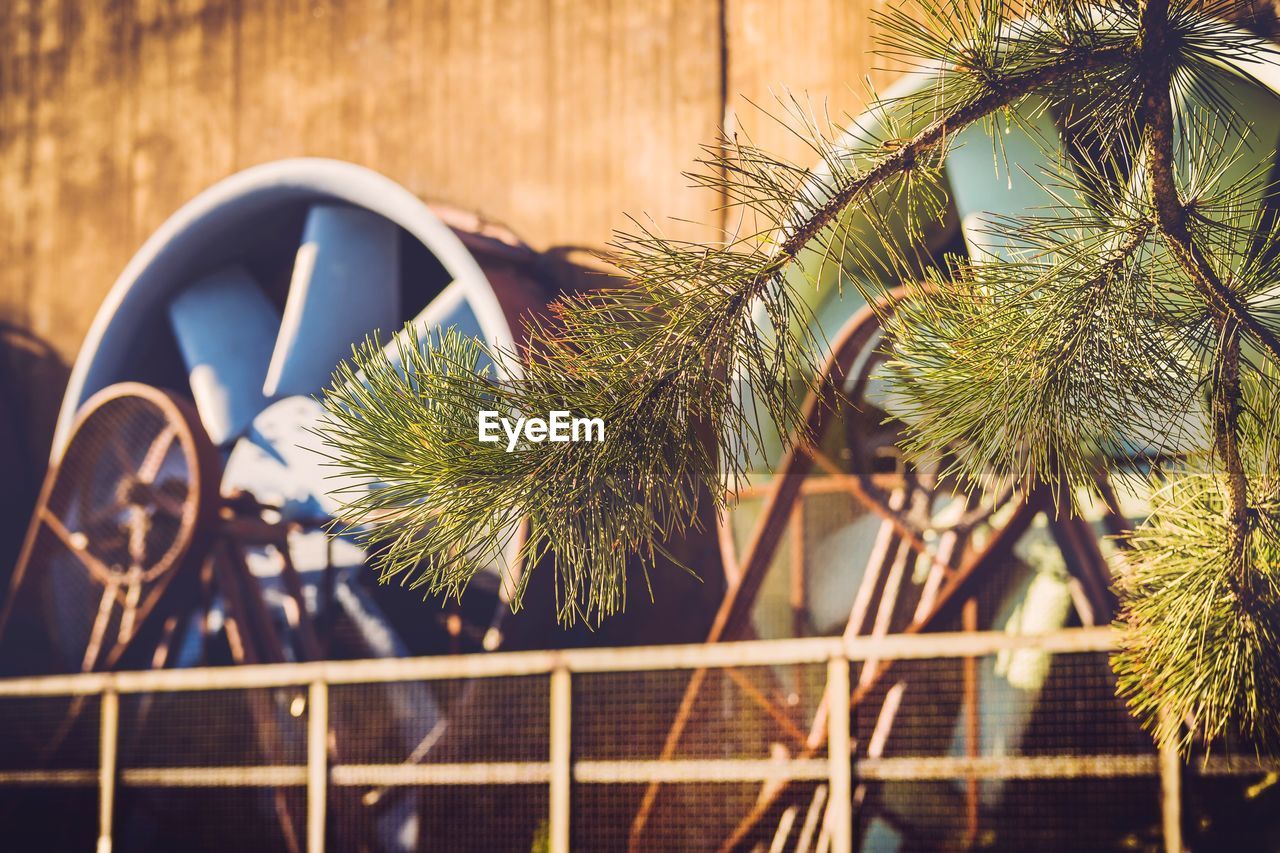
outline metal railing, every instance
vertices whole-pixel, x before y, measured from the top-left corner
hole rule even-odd
[[[822,828],[831,851],[849,853],[853,848],[853,786],[856,781],[977,777],[1027,779],[1159,775],[1163,785],[1166,844],[1177,850],[1177,782],[1180,766],[1175,756],[1141,755],[1040,755],[1005,757],[882,757],[853,759],[849,714],[829,714],[825,757],[640,760],[575,760],[573,753],[573,679],[580,674],[826,664],[825,700],[831,708],[850,706],[850,662],[876,666],[887,660],[975,658],[1023,648],[1055,653],[1107,652],[1113,649],[1114,634],[1110,628],[1089,628],[1026,636],[990,632],[759,641],[699,645],[498,653],[462,656],[89,674],[0,680],[0,697],[98,697],[100,730],[97,768],[0,770],[0,785],[96,785],[99,790],[99,852],[110,853],[117,786],[184,787],[254,786],[306,788],[306,848],[313,853],[324,851],[330,787],[363,786],[449,786],[534,784],[548,786],[548,849],[561,853],[570,849],[570,818],[574,783],[767,782],[817,780],[827,786]],[[532,676],[549,677],[549,750],[545,761],[455,763],[333,764],[329,754],[329,689],[340,685]],[[120,767],[118,754],[121,695],[305,686],[307,692],[306,763],[298,765],[195,767]]]

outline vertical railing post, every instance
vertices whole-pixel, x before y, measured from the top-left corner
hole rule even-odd
[[[850,722],[850,691],[849,660],[843,654],[828,659],[827,685],[828,721],[829,797],[827,821],[830,832],[832,853],[852,853],[853,845],[852,800],[852,768]]]
[[[97,853],[111,853],[113,846],[113,822],[115,810],[115,793],[117,780],[119,715],[119,696],[114,688],[109,688],[100,696],[99,773],[99,833],[97,845]]]
[[[1172,743],[1162,743],[1159,748],[1160,792],[1165,853],[1183,853],[1182,829],[1181,784],[1182,764],[1177,745]]]
[[[307,853],[323,853],[325,846],[325,833],[327,817],[328,759],[328,684],[321,679],[310,683],[308,699],[307,764]]]
[[[562,662],[552,670],[550,678],[550,779],[549,802],[549,848],[552,853],[568,853],[570,848],[571,782],[571,745],[572,685],[570,670]]]

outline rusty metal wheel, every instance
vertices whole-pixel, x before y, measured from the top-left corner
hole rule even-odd
[[[66,453],[46,478],[0,618],[0,648],[20,646],[22,658],[66,671],[116,668],[141,635],[151,631],[159,602],[206,539],[215,515],[216,491],[221,465],[190,404],[174,395],[141,383],[123,383],[106,388],[90,399],[76,419]]]

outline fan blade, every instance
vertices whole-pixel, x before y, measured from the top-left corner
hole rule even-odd
[[[389,330],[398,325],[400,319],[398,229],[392,222],[367,211],[344,207],[319,205],[309,211],[301,246],[298,250],[284,315],[262,388],[267,397],[314,394],[323,388],[336,365],[351,354],[351,347],[377,329]]]
[[[182,290],[169,305],[169,319],[188,372],[191,390],[202,421],[210,437],[216,444],[224,445],[242,433],[265,404],[261,389],[271,355],[271,344],[279,325],[278,314],[265,295],[244,269],[233,266],[219,271]]]
[[[400,367],[400,347],[405,343],[415,344],[420,348],[439,340],[445,330],[452,329],[461,336],[474,338],[484,343],[485,336],[475,311],[467,299],[461,285],[455,282],[444,290],[410,322],[409,328],[399,333],[383,350],[389,361]],[[489,369],[494,363],[483,353],[476,367],[482,371]],[[408,341],[404,340],[409,334],[413,336]]]

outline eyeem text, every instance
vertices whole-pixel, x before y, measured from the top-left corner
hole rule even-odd
[[[531,443],[552,442],[600,442],[605,440],[605,424],[602,418],[572,417],[569,411],[551,411],[546,419],[538,417],[513,419],[501,417],[499,411],[483,410],[478,413],[478,441],[483,442],[500,442],[505,434],[507,452],[513,452],[520,443],[521,438]]]

